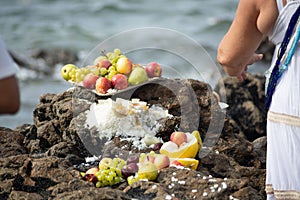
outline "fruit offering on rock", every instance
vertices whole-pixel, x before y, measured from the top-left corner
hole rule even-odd
[[[99,166],[98,166],[100,170],[104,170],[107,169],[112,165],[113,161],[111,158],[105,158],[101,159],[101,161],[99,162]]]
[[[92,73],[91,73],[87,75],[86,75],[83,81],[83,86],[88,89],[95,89],[96,85],[96,82],[98,79],[100,77]]]
[[[141,164],[143,164],[147,162],[151,162],[154,163],[156,156],[157,155],[147,155]]]
[[[195,136],[190,133],[185,133],[187,138],[187,141],[183,143],[179,146],[175,143],[172,141],[165,142],[161,147],[160,152],[162,154],[164,154],[170,157],[171,158],[195,158],[195,157],[197,154],[199,149],[198,142]]]
[[[174,142],[174,143],[178,145],[176,146],[181,146],[183,144],[187,142],[187,135],[183,132],[179,132],[175,131],[177,132],[173,132],[170,137],[170,141]]]
[[[152,150],[156,152],[158,151],[158,153],[160,149],[163,144],[164,143],[158,142],[160,143],[157,143],[152,146]]]
[[[108,59],[104,57],[100,57],[99,59],[95,61],[95,66],[98,68],[103,68],[108,69],[112,64]]]
[[[191,158],[172,158],[170,159],[171,163],[170,165],[180,166],[188,168],[195,170],[197,169],[199,162],[197,159]]]
[[[128,157],[126,161],[127,165],[131,163],[139,163],[139,157],[141,157],[137,154],[132,154],[134,155],[131,155]]]
[[[73,74],[69,72],[73,72],[71,71],[78,69],[76,68],[78,67],[73,64],[67,64],[63,66],[61,70],[61,76],[67,81],[71,80],[71,74]]]
[[[170,166],[170,160],[168,156],[166,155],[160,154],[156,156],[154,161],[154,165],[156,166],[158,170],[160,170],[164,168],[166,168]]]
[[[148,153],[141,153],[139,159],[139,163],[142,164],[147,162],[151,162],[154,163],[155,157],[159,154],[157,154],[153,151],[152,151]]]
[[[150,162],[154,164],[157,168],[159,170],[163,169],[164,168],[169,167],[170,163],[170,160],[168,156],[163,154],[158,154],[153,151],[152,151],[147,154],[142,155],[141,153],[140,158],[140,164],[143,165],[146,163]]]
[[[92,182],[94,185],[98,182],[98,178],[96,177],[96,173],[100,170],[96,167],[95,167],[88,169],[86,172],[81,174],[82,175],[82,179],[86,181]]]
[[[198,130],[196,130],[192,132],[192,136],[193,134],[197,140],[198,144],[198,151],[200,151],[203,146],[202,140],[200,134]]]
[[[61,68],[61,76],[67,81],[81,85],[88,89],[94,90],[95,88],[97,93],[102,94],[106,94],[108,89],[113,88],[111,89],[121,90],[125,89],[129,86],[137,85],[145,82],[154,77],[160,77],[162,73],[162,69],[160,65],[156,62],[151,62],[144,66],[137,64],[133,63],[128,57],[121,53],[120,49],[115,49],[111,52],[102,51],[100,56],[95,59],[92,65],[79,68],[72,64],[67,64]],[[91,82],[89,77],[85,78],[91,73],[100,77],[106,78],[111,82],[110,86],[106,83],[99,84],[98,91],[96,85],[95,87],[92,80]]]
[[[98,187],[111,186],[119,183],[124,180],[122,174],[121,169],[126,165],[126,161],[120,158],[113,158],[115,159],[107,158],[103,158],[99,163],[99,171],[97,171],[94,175],[96,178],[97,179],[93,178],[93,182],[97,188]],[[87,173],[85,176],[89,176]]]
[[[101,77],[97,79],[96,84],[96,91],[101,94],[105,94],[107,91],[108,90],[112,88],[111,81],[107,78],[103,77]]]
[[[127,78],[125,75],[121,74],[117,74],[113,76],[112,79],[112,85],[114,89],[120,90],[124,89],[128,87],[128,83]]]
[[[96,167],[94,167],[89,169],[88,169],[85,174],[94,174],[94,175],[100,170]]]
[[[86,75],[92,72],[91,69],[91,68],[92,67],[88,66],[84,68],[82,68],[72,69],[69,73],[71,76],[71,81],[74,82],[79,83],[83,81]]]
[[[135,175],[138,171],[139,167],[138,167],[137,163],[130,163],[126,165],[121,169],[121,171],[123,178],[125,178],[126,180],[127,177]]]
[[[96,175],[92,174],[85,174],[82,179],[86,181],[91,182],[92,182],[95,186],[98,181],[98,179]]]
[[[127,182],[130,186],[131,185],[135,182],[139,181],[139,178],[136,176],[130,176],[127,178]]]
[[[132,63],[130,59],[124,56],[125,57],[120,57],[117,62],[116,64],[116,68],[117,72],[118,72],[122,74],[129,74],[131,72],[132,68]]]
[[[146,179],[152,181],[156,180],[156,179],[158,175],[158,170],[156,166],[155,167],[154,163],[150,162],[145,162],[147,163],[142,164],[139,169],[138,172],[137,177],[139,180],[144,179]]]
[[[151,62],[147,64],[145,69],[147,73],[148,77],[152,78],[155,77],[160,77],[162,74],[162,69],[160,65],[156,62]]]
[[[134,68],[130,74],[128,79],[128,83],[131,85],[137,85],[145,82],[148,81],[148,76],[145,69],[142,67],[138,66]]]

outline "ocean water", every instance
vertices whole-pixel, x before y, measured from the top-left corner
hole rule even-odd
[[[229,27],[234,15],[239,0],[158,0],[91,0],[87,1],[75,0],[70,1],[64,0],[0,0],[0,34],[5,41],[8,49],[23,52],[36,48],[49,49],[67,49],[81,53],[80,55],[86,55],[90,52],[100,43],[115,35],[125,31],[150,27],[162,28],[164,30],[172,30],[187,37],[201,45],[207,52],[212,61],[216,62],[216,52],[218,44]],[[22,105],[18,114],[12,116],[6,115],[0,117],[0,126],[12,128],[25,123],[33,124],[33,111],[38,102],[41,94],[63,92],[71,86],[59,77],[59,65],[56,72],[53,76],[44,76],[31,71],[21,69],[18,75],[19,79]],[[147,56],[157,54],[151,59],[158,59],[164,52],[145,52],[132,53],[132,56],[146,62]],[[213,84],[215,70],[203,67],[206,81]],[[163,62],[175,66],[177,61],[171,56],[164,56]],[[124,39],[120,45],[136,42],[134,38],[130,40]],[[142,39],[151,41],[153,33]],[[176,40],[168,41],[170,46],[176,44]],[[193,75],[192,71],[186,71],[186,76]],[[119,48],[117,43],[111,47]],[[198,48],[191,50],[197,52]],[[182,73],[179,68],[178,73]]]

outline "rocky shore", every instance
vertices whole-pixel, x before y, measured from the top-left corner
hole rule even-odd
[[[116,141],[108,147],[103,146],[94,130],[82,126],[85,111],[89,109],[90,104],[96,101],[98,97],[86,90],[78,88],[57,94],[42,94],[39,103],[33,112],[34,124],[24,124],[13,130],[4,127],[0,128],[0,199],[104,199],[108,200],[125,199],[239,199],[265,199],[264,186],[265,182],[266,142],[265,131],[266,119],[263,111],[264,99],[264,80],[261,75],[249,75],[242,84],[231,78],[224,78],[225,90],[220,84],[215,88],[216,92],[226,97],[229,107],[226,112],[220,108],[208,84],[194,80],[175,80],[163,79],[157,84],[148,84],[131,93],[131,97],[137,97],[151,104],[159,103],[166,108],[175,116],[172,121],[166,121],[164,126],[159,133],[162,138],[178,127],[183,130],[189,130],[194,128],[196,116],[194,116],[193,107],[184,107],[184,105],[198,105],[200,119],[196,123],[207,148],[202,149],[197,158],[200,162],[197,170],[184,169],[172,167],[161,170],[156,182],[137,182],[130,186],[125,182],[113,187],[97,188],[91,183],[82,180],[79,172],[97,163],[89,163],[89,166],[82,164],[86,162],[85,158],[96,154],[104,156],[108,152],[118,152],[123,144]],[[192,114],[186,118],[179,113],[181,108]],[[188,98],[191,93],[196,94],[196,99],[192,100]],[[119,94],[124,97],[129,94]],[[133,150],[130,145],[128,151]]]

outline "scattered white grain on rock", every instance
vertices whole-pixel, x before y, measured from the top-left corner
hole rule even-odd
[[[202,175],[198,174],[197,173],[197,177],[200,177]]]
[[[218,189],[218,192],[221,192],[222,188],[220,186]]]
[[[217,154],[219,154],[219,151],[217,150],[214,152]]]
[[[206,196],[208,196],[208,194],[209,193],[205,192],[203,194],[204,198]]]
[[[214,187],[215,189],[219,187],[219,185],[218,184],[214,184]]]
[[[91,157],[86,157],[85,160],[87,162],[93,162],[98,160],[99,158],[95,156]]]
[[[152,189],[156,189],[157,187],[157,185],[153,185],[152,188]]]
[[[175,175],[178,173],[174,172],[171,174],[175,176]]]
[[[240,200],[236,198],[231,195],[230,195],[229,199],[232,200]]]
[[[194,189],[193,188],[192,193],[195,193],[199,190],[195,189]]]
[[[184,185],[186,183],[183,179],[182,181],[178,181],[179,184]]]
[[[205,176],[204,175],[202,179],[205,180],[208,178]]]
[[[165,199],[168,200],[172,200],[172,196],[168,195],[167,194]]]
[[[177,178],[173,177],[171,177],[171,181],[173,182],[177,182],[179,180]]]
[[[225,189],[227,188],[227,184],[224,182],[220,183],[222,184],[222,188]]]
[[[208,182],[217,182],[217,180],[215,179],[209,179]]]

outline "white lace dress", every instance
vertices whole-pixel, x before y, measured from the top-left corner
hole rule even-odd
[[[267,130],[267,169],[266,185],[267,199],[300,199],[300,46],[298,42],[295,52],[288,67],[287,71],[284,72],[279,82],[273,95],[272,102],[268,113]],[[283,39],[291,17],[300,4],[300,0],[292,1],[287,0],[287,5],[283,7],[282,4],[282,0],[277,0],[278,9],[280,13],[272,33],[269,38],[276,46],[272,66],[276,60],[280,43]]]

